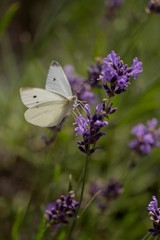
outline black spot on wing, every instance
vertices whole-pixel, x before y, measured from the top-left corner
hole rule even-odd
[[[53,78],[53,81],[56,81],[56,78]]]
[[[33,98],[37,98],[36,94],[35,96],[34,94]]]
[[[54,61],[52,61],[51,65],[54,66],[60,67],[58,66],[60,66],[58,62]]]

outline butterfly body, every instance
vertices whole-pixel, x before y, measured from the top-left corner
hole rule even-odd
[[[54,61],[51,64],[47,77],[45,89],[37,88],[21,88],[20,93],[21,99],[23,103],[28,109],[24,114],[25,118],[28,122],[41,127],[50,127],[57,126],[70,111],[76,106],[77,102],[77,97],[72,95],[71,89],[68,81],[61,67],[58,62]]]

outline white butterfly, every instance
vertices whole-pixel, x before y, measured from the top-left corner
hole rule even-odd
[[[63,119],[77,104],[77,97],[72,95],[71,87],[62,68],[58,62],[52,61],[48,72],[45,89],[35,88],[21,88],[20,93],[21,99],[23,103],[28,109],[24,114],[26,121],[35,125],[42,127],[50,127],[58,125]]]

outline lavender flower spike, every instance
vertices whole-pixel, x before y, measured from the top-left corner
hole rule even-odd
[[[106,209],[107,209],[110,203],[114,200],[118,198],[123,193],[124,189],[122,184],[117,180],[113,178],[111,178],[108,182],[107,184],[103,185],[102,186],[96,183],[92,183],[90,186],[90,193],[93,197],[96,193],[100,192],[99,193],[96,198],[96,200],[98,207],[102,212]]]
[[[99,80],[98,82],[102,69],[103,62],[102,59],[97,57],[96,60],[96,64],[91,64],[88,69],[88,76],[87,83],[92,87],[96,87],[101,88],[102,86],[100,82]]]
[[[66,74],[68,80],[71,86],[73,93],[77,95],[78,99],[84,101],[94,104],[97,102],[97,96],[91,91],[91,87],[88,81],[83,77],[75,73],[75,70],[73,66],[71,65],[66,65],[64,68],[64,70]]]
[[[75,199],[74,200],[75,195],[73,191],[70,191],[67,196],[61,195],[62,196],[53,203],[49,204],[45,210],[45,214],[47,222],[54,225],[61,224],[61,223],[66,224],[68,223],[69,218],[73,217],[75,215],[77,208],[79,204]]]
[[[89,105],[87,103],[84,107],[86,111],[87,115],[87,117],[85,118],[81,115],[79,115],[76,119],[75,123],[76,127],[75,130],[76,134],[81,136],[83,137],[83,141],[80,141],[76,144],[78,144],[78,148],[84,153],[88,154],[88,155],[92,153],[96,150],[95,145],[101,136],[105,135],[105,133],[100,131],[102,127],[106,126],[108,124],[107,121],[104,121],[103,118],[102,112],[100,107],[96,108],[94,115],[91,114]]]
[[[129,147],[141,155],[147,155],[151,152],[152,148],[159,147],[160,147],[160,128],[158,129],[156,129],[156,127],[158,123],[157,118],[156,120],[155,118],[148,121],[147,121],[146,125],[140,123],[133,127],[132,131],[131,132],[135,137],[136,138],[129,142]]]
[[[156,197],[154,196],[151,198],[153,199],[149,204],[147,208],[147,209],[149,213],[151,221],[152,219],[153,224],[153,228],[151,228],[147,231],[151,232],[152,236],[158,236],[156,235],[160,234],[160,208],[158,206],[158,202]]]
[[[146,10],[147,13],[154,12],[154,13],[158,13],[159,15],[160,11],[160,1],[158,0],[150,0],[147,5]]]
[[[113,51],[103,60],[102,70],[100,78],[101,79],[103,83],[103,87],[104,87],[106,91],[110,98],[116,94],[119,94],[126,91],[126,89],[130,84],[130,79],[132,76],[135,80],[137,78],[142,71],[143,70],[142,66],[142,62],[139,61],[137,57],[133,59],[133,62],[131,67],[128,67],[128,65],[123,63],[123,62],[117,54]]]
[[[117,9],[118,10],[123,3],[125,1],[121,0],[107,0],[105,1],[106,11],[106,18],[109,20],[115,19],[114,18],[116,14]]]

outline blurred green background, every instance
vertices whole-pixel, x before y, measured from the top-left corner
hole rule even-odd
[[[87,183],[101,181],[106,184],[110,177],[115,177],[124,184],[124,192],[121,197],[114,201],[103,214],[99,212],[94,201],[85,213],[75,229],[75,239],[92,240],[108,239],[115,240],[135,240],[143,237],[151,226],[146,208],[153,194],[160,198],[159,190],[160,180],[160,149],[154,149],[148,157],[139,158],[132,154],[128,147],[128,141],[130,137],[130,131],[133,125],[140,122],[144,122],[154,117],[160,119],[160,35],[159,27],[160,15],[152,13],[146,15],[145,8],[148,1],[144,0],[139,1],[127,0],[117,9],[112,19],[107,18],[108,10],[104,0],[56,0],[21,0],[17,1],[1,0],[0,7],[0,144],[0,239],[25,240],[38,239],[37,234],[45,206],[49,202],[53,201],[62,194],[67,194],[70,173],[73,178],[73,185],[75,186],[81,172],[85,156],[78,149],[76,143],[79,138],[74,134],[73,117],[68,118],[52,145],[46,147],[42,139],[42,135],[50,136],[52,131],[31,125],[25,121],[23,116],[25,109],[20,99],[19,92],[19,87],[44,87],[47,73],[51,60],[55,59],[63,66],[67,64],[72,64],[80,75],[87,76],[87,69],[97,56],[104,57],[114,49],[127,64],[131,65],[133,58],[137,56],[143,63],[144,71],[136,81],[132,81],[131,85],[124,94],[116,96],[113,100],[114,107],[118,107],[118,111],[110,118],[110,123],[107,129],[107,135],[100,140],[99,145],[103,148],[95,152],[90,162]],[[51,229],[45,234],[44,239],[64,239],[70,226],[65,226],[57,230]],[[131,170],[128,166],[132,158],[137,161],[136,167]],[[106,97],[105,90],[96,90],[102,99]],[[88,186],[86,186],[84,201],[88,199]],[[79,189],[75,192],[79,197]]]

